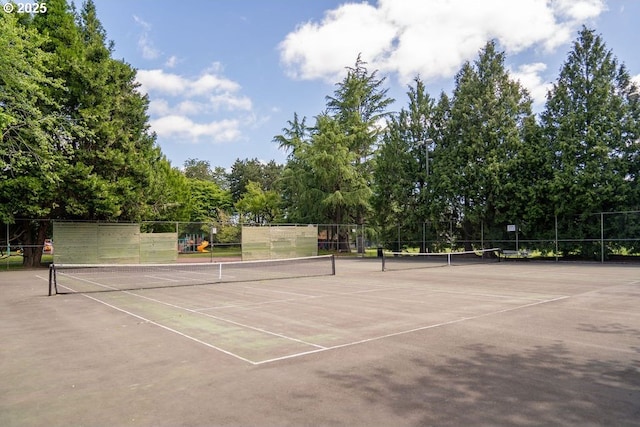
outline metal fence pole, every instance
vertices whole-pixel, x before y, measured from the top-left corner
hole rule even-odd
[[[600,213],[601,231],[601,263],[605,263],[605,257],[604,248],[605,250],[604,241],[604,213],[602,212]]]
[[[557,263],[558,259],[558,253],[559,249],[558,244],[558,221],[557,214],[554,215],[555,225],[555,260]]]

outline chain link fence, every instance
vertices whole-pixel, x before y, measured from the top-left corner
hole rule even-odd
[[[499,247],[505,250],[526,253],[529,258],[595,260],[599,262],[640,260],[640,211],[625,211],[550,217],[542,225],[538,223],[534,225],[519,220],[503,223],[496,223],[490,220],[429,222],[389,225],[382,227],[358,224],[317,224],[319,253],[354,254],[360,256],[376,256],[382,248],[395,251],[442,252]],[[141,233],[176,233],[179,260],[205,262],[221,259],[240,259],[242,251],[241,241],[242,223],[149,221],[140,223]],[[51,262],[55,249],[55,243],[52,239],[53,220],[20,219],[11,224],[0,223],[0,260],[8,264],[37,266]]]
[[[258,226],[253,224],[209,222],[143,221],[139,224],[141,233],[175,233],[177,237],[176,248],[179,261],[190,262],[212,262],[222,260],[240,260],[242,255],[242,226]],[[22,265],[35,267],[52,263],[55,250],[55,242],[53,238],[54,222],[66,222],[55,220],[18,219],[13,224],[0,223],[0,258],[7,266],[12,265],[18,266]],[[367,248],[378,246],[374,238],[375,232],[365,226],[353,224],[311,224],[317,227],[318,233],[317,245],[319,253],[357,254],[364,255]],[[302,225],[308,224],[272,224],[273,226]],[[85,222],[95,224],[95,220]],[[79,242],[80,246],[88,242]]]
[[[502,223],[496,223],[490,220],[468,221],[452,221],[434,222],[426,221],[420,224],[402,224],[387,226],[381,234],[382,245],[387,249],[397,251],[441,252],[499,247],[505,250],[525,253],[531,257],[558,259],[577,259],[602,261],[640,260],[640,211],[627,211],[623,212],[605,212],[566,216],[557,216],[549,218],[542,224],[533,224],[518,220]]]

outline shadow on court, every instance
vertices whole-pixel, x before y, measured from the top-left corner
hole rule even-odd
[[[374,260],[338,260],[336,277],[252,282],[249,286],[160,290],[140,295],[61,295],[46,297],[46,271],[0,272],[0,425],[5,426],[249,426],[427,426],[529,426],[533,425],[640,426],[640,267],[579,264],[506,263],[382,273]],[[255,336],[260,333],[291,341],[291,351],[271,362],[255,364],[237,357],[235,348],[266,361],[273,350]]]
[[[620,365],[618,361],[585,360],[580,362],[576,361],[573,352],[562,344],[533,347],[518,353],[504,353],[492,346],[473,344],[458,349],[460,356],[444,358],[438,363],[422,358],[413,358],[405,363],[405,369],[412,373],[408,379],[391,367],[380,367],[362,372],[358,369],[348,372],[319,372],[328,379],[343,385],[344,390],[363,390],[370,405],[386,407],[399,418],[405,418],[412,425],[583,425],[638,425],[640,389],[640,375],[636,367]]]

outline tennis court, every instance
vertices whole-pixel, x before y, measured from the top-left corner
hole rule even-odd
[[[122,290],[102,289],[99,277],[81,292],[47,296],[47,270],[0,272],[1,281],[0,426],[130,425],[134,426],[225,425],[234,426],[365,425],[406,426],[441,425],[640,425],[640,268],[634,266],[543,262],[495,262],[382,272],[379,259],[337,259],[335,275],[218,282],[206,285],[140,288],[127,284]],[[113,288],[118,278],[105,285]]]

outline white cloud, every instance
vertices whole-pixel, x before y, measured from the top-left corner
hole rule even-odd
[[[204,123],[198,123],[185,116],[174,115],[170,115],[150,121],[151,128],[161,137],[167,138],[188,140],[192,142],[198,142],[204,139],[208,139],[212,142],[226,142],[235,140],[239,138],[241,134],[240,128],[241,124],[238,120],[232,120],[226,119]]]
[[[139,49],[140,48],[142,55],[144,59],[149,59],[149,60],[158,58],[160,56],[160,52],[154,47],[153,43],[149,40],[148,35],[144,34],[139,38],[138,45]]]
[[[169,114],[171,110],[168,101],[164,99],[158,98],[150,99],[149,104],[149,113],[154,116],[160,116]]]
[[[179,60],[175,55],[173,55],[169,57],[165,63],[165,66],[168,68],[173,68],[178,64]]]
[[[138,40],[138,46],[144,59],[157,59],[160,55],[160,51],[157,49],[155,47],[149,36],[152,27],[149,23],[134,15],[133,17],[135,22],[143,29],[143,33],[140,36]]]
[[[160,69],[156,69],[152,70],[138,70],[137,75],[137,80],[140,85],[141,91],[148,94],[154,92],[176,96],[182,94],[186,91],[190,84],[189,80],[175,74],[167,73]]]
[[[290,66],[289,71],[293,77],[305,79],[326,78],[331,79],[342,72],[345,66],[353,64],[358,54],[362,53],[365,58],[371,59],[381,55],[390,48],[395,32],[393,24],[385,20],[376,8],[365,3],[359,4],[346,4],[334,10],[327,12],[324,20],[319,24],[309,22],[298,27],[296,31],[287,35],[286,39],[280,44],[281,56],[284,63]]]
[[[604,0],[582,0],[578,1],[574,0],[553,0],[550,5],[556,13],[563,17],[580,22],[595,18],[606,10],[606,5]]]
[[[605,9],[604,0],[448,0],[379,0],[376,6],[365,3],[343,5],[326,13],[322,22],[307,22],[288,34],[279,46],[281,61],[290,76],[301,79],[321,79],[334,80],[345,72],[343,67],[353,65],[359,52],[371,68],[396,74],[402,83],[407,83],[418,73],[424,80],[450,76],[457,71],[464,61],[473,59],[488,40],[495,39],[510,54],[533,48],[542,48],[550,52],[568,42],[581,24],[600,15]]]
[[[534,110],[541,106],[545,103],[547,94],[552,87],[553,84],[549,82],[545,82],[542,75],[547,69],[547,65],[543,63],[535,63],[531,64],[526,64],[519,66],[517,70],[510,72],[511,77],[520,82],[529,92],[533,100],[534,106]]]
[[[222,94],[213,96],[209,99],[211,104],[215,109],[224,108],[230,110],[243,110],[248,111],[252,110],[253,105],[251,99],[245,96],[235,96],[228,92]]]
[[[225,92],[234,92],[238,91],[242,88],[238,83],[223,77],[208,73],[205,73],[194,79],[189,78],[176,74],[166,72],[160,69],[154,69],[152,70],[138,70],[137,75],[137,80],[141,85],[141,91],[148,93],[157,93],[166,94],[174,96],[184,96],[188,97],[205,96],[212,93]]]
[[[186,100],[177,104],[177,105],[172,111],[176,112],[179,114],[188,116],[193,115],[199,114],[205,112],[206,109],[206,105],[202,103],[196,102],[190,100]]]
[[[193,82],[190,82],[189,87],[190,91],[194,96],[197,95],[207,93],[213,91],[229,91],[234,92],[240,89],[240,85],[234,81],[211,74],[208,73],[203,75]]]
[[[136,23],[143,28],[144,31],[147,32],[151,30],[151,24],[150,24],[142,19],[135,15],[133,15],[133,18]]]
[[[151,129],[160,137],[179,141],[202,142],[228,142],[241,139],[243,129],[253,124],[256,120],[252,113],[253,103],[249,97],[237,93],[241,90],[240,84],[217,73],[223,68],[219,64],[215,64],[197,77],[187,77],[159,69],[147,70],[138,70],[137,77],[141,92],[148,94],[150,99],[149,108]],[[237,111],[242,111],[245,116],[238,116]]]

